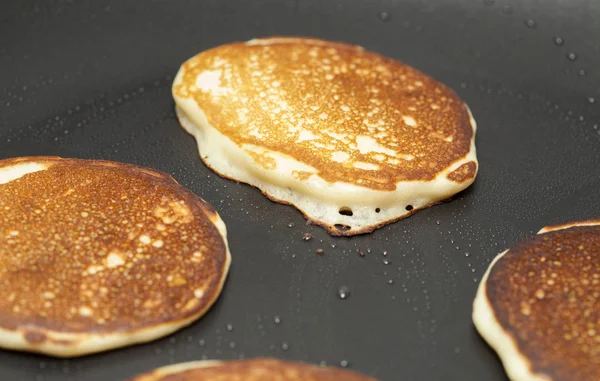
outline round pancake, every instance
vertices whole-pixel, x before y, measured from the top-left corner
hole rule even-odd
[[[346,381],[376,381],[375,379],[352,371],[329,367],[321,367],[298,362],[294,362],[265,358],[247,360],[229,361],[198,361],[166,366],[130,379],[129,381],[209,381],[213,380],[244,381],[335,381],[341,380]]]
[[[352,235],[367,232],[445,199],[466,188],[474,181],[478,168],[474,143],[476,125],[468,108],[452,90],[412,67],[357,46],[315,39],[274,37],[224,45],[200,53],[183,64],[174,80],[173,93],[181,125],[196,138],[201,157],[205,164],[222,176],[256,186],[273,201],[295,205],[310,221],[325,227],[333,235]]]
[[[0,329],[0,347],[66,357],[82,355],[152,340],[166,335],[193,322],[207,311],[220,294],[231,260],[227,245],[225,225],[210,205],[181,186],[171,177],[155,170],[115,162],[43,157],[27,157],[0,160]]]
[[[498,354],[510,379],[514,381],[564,381],[568,380],[591,381],[600,380],[600,220],[574,223],[544,228],[536,236],[497,256],[490,266],[481,282],[474,303],[473,320],[478,331]]]

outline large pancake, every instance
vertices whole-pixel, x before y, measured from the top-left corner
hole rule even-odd
[[[202,160],[219,175],[256,186],[272,200],[295,205],[310,221],[323,226],[335,235],[352,235],[367,232],[445,199],[466,188],[474,181],[478,168],[474,142],[476,125],[468,108],[452,90],[410,66],[353,45],[313,39],[280,37],[253,40],[245,43],[233,43],[204,51],[184,63],[177,74],[172,88],[181,125],[196,138]]]
[[[154,170],[121,163],[48,157],[29,157],[0,160],[0,337],[0,347],[64,357],[76,356],[152,340],[170,333],[196,320],[208,310],[220,294],[230,264],[225,225],[210,205],[181,186],[170,176]]]
[[[511,380],[516,381],[600,381],[600,220],[571,223],[564,225],[546,227],[535,236],[496,257],[483,277],[474,302],[473,320],[478,331],[498,354]]]
[[[376,379],[351,371],[328,367],[321,367],[298,362],[283,361],[274,359],[261,358],[247,360],[231,361],[198,361],[179,364],[163,367],[130,379],[129,381],[215,381],[219,380],[236,381],[376,381]]]

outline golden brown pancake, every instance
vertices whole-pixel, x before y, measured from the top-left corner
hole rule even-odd
[[[469,186],[474,181],[478,168],[474,144],[476,124],[469,110],[454,91],[419,71],[400,62],[349,44],[314,39],[274,37],[224,45],[200,53],[183,64],[174,80],[173,93],[181,125],[196,138],[202,160],[219,175],[256,186],[272,200],[297,206],[310,221],[323,226],[335,235],[352,235],[367,232],[447,198]]]
[[[574,223],[544,228],[534,237],[499,255],[493,262],[481,282],[474,304],[473,320],[477,329],[484,338],[498,353],[511,380],[516,381],[564,381],[568,380],[589,381],[600,381],[600,220]]]
[[[376,381],[376,379],[351,371],[328,367],[321,367],[298,362],[283,361],[274,359],[261,358],[247,360],[231,361],[198,361],[166,366],[130,379],[129,381],[215,381],[219,380],[236,381]]]
[[[225,225],[210,205],[180,185],[171,177],[155,170],[122,163],[49,157],[25,157],[0,161],[0,347],[64,357],[76,356],[152,340],[166,335],[193,322],[205,313],[219,296],[230,264]]]

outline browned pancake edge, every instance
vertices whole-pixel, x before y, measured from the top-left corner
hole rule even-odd
[[[304,363],[265,358],[255,358],[255,359],[231,361],[200,361],[173,365],[157,369],[130,379],[129,381],[209,381],[214,380],[243,381],[335,381],[341,380],[348,381],[376,381],[376,379],[352,371],[329,367],[321,367]]]

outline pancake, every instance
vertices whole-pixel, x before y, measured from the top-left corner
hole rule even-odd
[[[209,381],[213,380],[244,381],[362,381],[376,381],[376,379],[351,371],[328,367],[321,367],[298,362],[283,361],[274,359],[261,358],[247,360],[229,361],[198,361],[166,366],[130,379],[129,381]]]
[[[184,129],[196,138],[201,158],[206,165],[222,176],[258,187],[270,200],[295,206],[312,222],[324,226],[332,235],[353,235],[367,232],[452,196],[474,182],[478,168],[474,141],[476,124],[468,108],[452,90],[412,67],[357,46],[308,38],[274,37],[224,45],[200,53],[183,64],[175,77],[173,91],[177,114]]]
[[[572,223],[544,228],[537,235],[502,253],[495,258],[482,280],[474,302],[473,319],[475,326],[481,335],[498,354],[510,379],[514,381],[595,381],[600,380],[600,220]]]
[[[72,357],[148,341],[167,335],[201,317],[220,295],[230,264],[225,225],[210,205],[181,186],[171,177],[155,170],[115,162],[43,157],[27,157],[0,160],[0,329],[0,347],[63,357]]]

